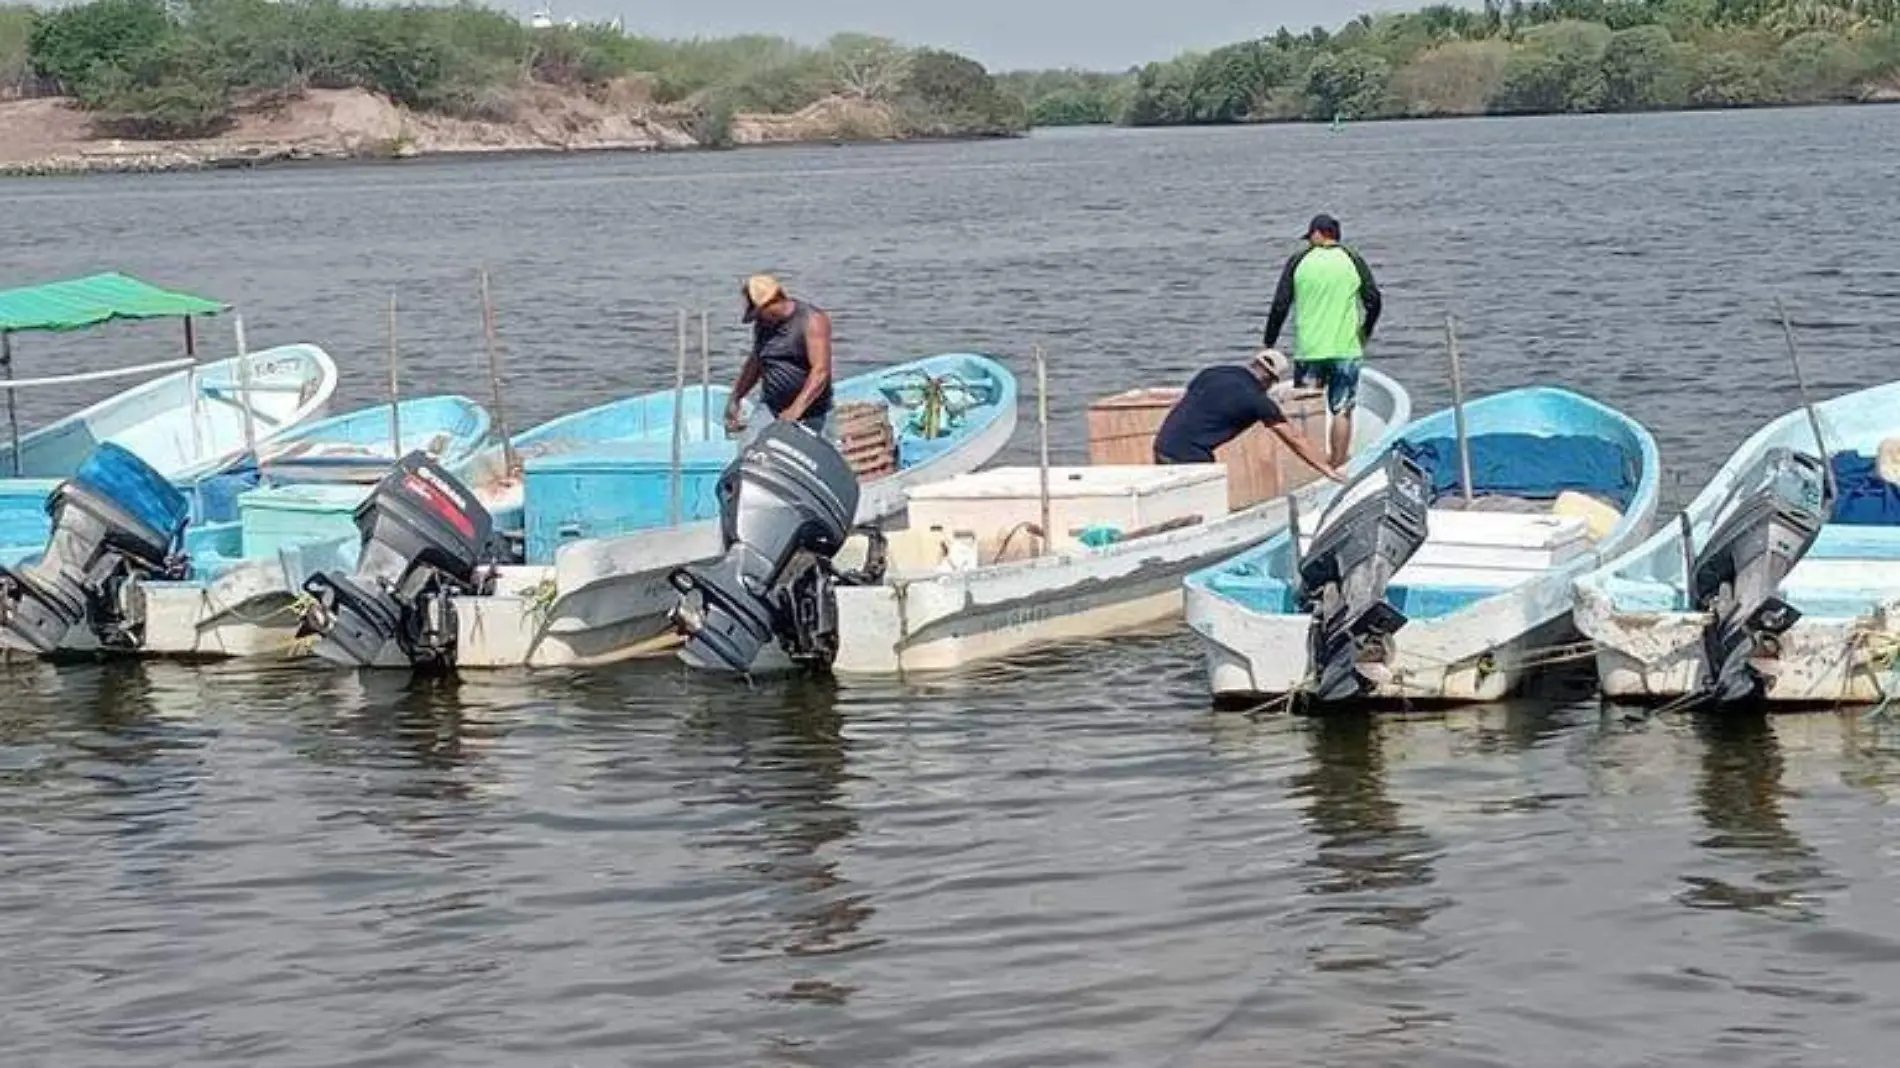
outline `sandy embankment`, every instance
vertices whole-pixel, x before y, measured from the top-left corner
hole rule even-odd
[[[0,102],[0,175],[179,170],[248,166],[288,160],[408,157],[445,154],[611,150],[644,151],[698,148],[682,110],[651,105],[637,90],[617,86],[598,97],[536,85],[514,94],[514,120],[503,122],[474,121],[414,112],[366,90],[311,90],[280,105],[241,110],[233,127],[215,138],[186,141],[138,141],[94,136],[89,116],[67,99],[45,98]],[[898,138],[902,131],[889,109],[879,104],[833,98],[820,101],[793,115],[735,115],[730,135],[735,144]]]

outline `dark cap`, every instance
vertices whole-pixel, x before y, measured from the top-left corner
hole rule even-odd
[[[1303,236],[1310,239],[1314,234],[1321,234],[1337,242],[1341,237],[1341,230],[1339,222],[1329,214],[1319,214],[1313,218]]]

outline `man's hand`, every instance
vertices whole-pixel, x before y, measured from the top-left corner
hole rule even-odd
[[[1322,473],[1330,480],[1343,485],[1346,481],[1345,472],[1341,469],[1330,465],[1322,469]]]
[[[725,429],[731,434],[739,434],[745,430],[746,424],[739,407],[736,403],[729,403],[725,409],[724,420]]]

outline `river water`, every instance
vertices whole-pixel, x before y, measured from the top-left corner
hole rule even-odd
[[[0,680],[0,1032],[6,1065],[312,1065],[1836,1065],[1879,1063],[1900,1036],[1893,790],[1900,789],[1900,724],[1845,713],[1733,722],[1627,717],[1575,686],[1553,698],[1426,719],[1296,721],[1210,711],[1190,640],[1170,633],[1034,654],[926,684],[738,683],[690,677],[672,663],[430,684],[293,666],[11,665]],[[1772,305],[1786,296],[1817,396],[1893,376],[1900,290],[1900,109],[1863,109],[1035,136],[1025,142],[447,162],[5,183],[7,285],[112,267],[240,303],[252,345],[315,340],[344,366],[343,406],[378,398],[389,293],[397,294],[406,390],[485,392],[475,270],[491,267],[514,425],[669,380],[676,307],[712,307],[719,376],[736,369],[738,277],[765,268],[833,311],[844,370],[952,348],[998,352],[1029,380],[1031,344],[1050,353],[1057,458],[1083,456],[1085,403],[1250,350],[1281,260],[1314,210],[1334,211],[1387,288],[1388,318],[1373,355],[1429,411],[1447,400],[1442,316],[1455,312],[1474,389],[1561,382],[1644,419],[1664,447],[1667,499],[1685,499],[1749,430],[1796,400]],[[142,325],[19,344],[23,376],[168,355],[171,329]],[[103,390],[26,398],[28,425],[65,412]]]

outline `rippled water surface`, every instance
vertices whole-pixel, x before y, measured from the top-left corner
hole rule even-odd
[[[738,683],[692,677],[668,662],[589,673],[499,674],[447,685],[294,666],[10,665],[0,677],[0,1047],[12,1065],[1805,1065],[1883,1064],[1900,1035],[1893,792],[1900,780],[1900,723],[1849,713],[1731,721],[1626,716],[1567,683],[1552,698],[1428,719],[1302,721],[1210,711],[1191,640],[1174,633],[1046,652],[923,684]],[[1900,108],[1040,137],[1020,143],[437,163],[7,184],[6,285],[111,266],[241,303],[253,344],[316,340],[345,366],[344,404],[375,400],[389,292],[398,296],[407,389],[481,391],[476,267],[491,267],[518,424],[668,379],[676,306],[713,306],[721,377],[736,366],[735,278],[766,267],[835,311],[845,369],[951,348],[1051,353],[1057,455],[1080,457],[1087,400],[1247,352],[1290,239],[1314,210],[1334,210],[1385,282],[1390,319],[1373,356],[1428,410],[1445,402],[1442,316],[1456,313],[1476,389],[1549,381],[1588,390],[1649,423],[1685,498],[1751,428],[1795,400],[1771,302],[1787,298],[1817,396],[1893,375],[1900,329],[1900,189],[1886,145],[1900,144]],[[149,325],[19,344],[26,375],[164,355],[171,333]],[[30,426],[99,395],[29,396]]]

